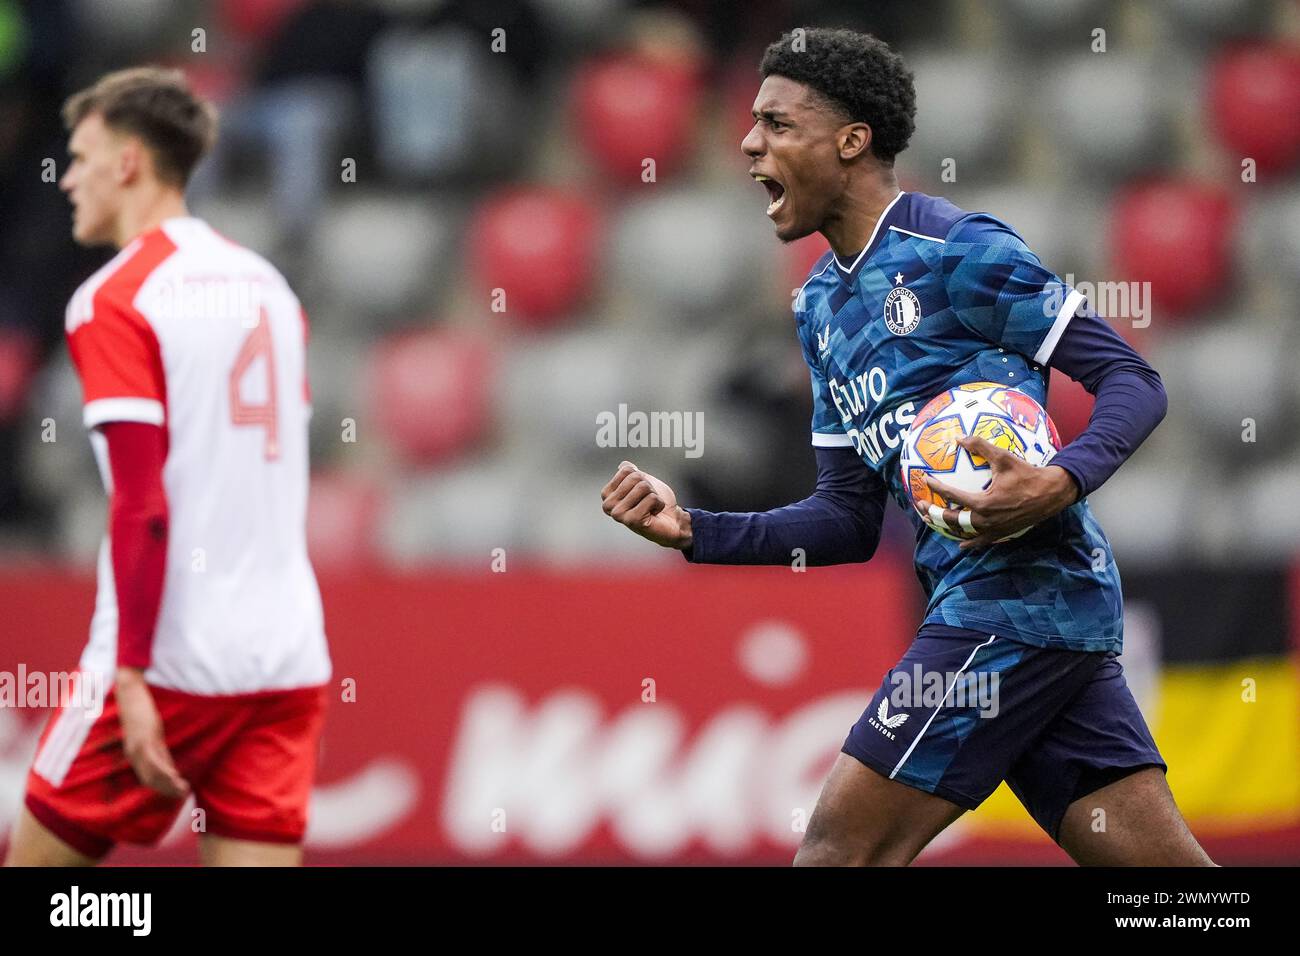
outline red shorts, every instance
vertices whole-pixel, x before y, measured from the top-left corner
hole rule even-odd
[[[201,831],[231,838],[289,844],[302,842],[326,707],[325,686],[224,697],[203,697],[162,688],[150,688],[161,717],[167,746],[181,776],[189,782],[198,808],[203,811]],[[185,803],[149,789],[138,780],[123,751],[115,692],[110,688],[98,718],[78,706],[66,704],[56,712],[43,732],[27,783],[26,806],[45,827],[80,853],[101,857],[117,842],[153,845],[168,831]]]

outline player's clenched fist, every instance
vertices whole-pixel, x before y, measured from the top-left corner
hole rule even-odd
[[[601,490],[602,506],[605,513],[644,537],[662,546],[683,549],[690,547],[692,542],[690,515],[677,505],[675,495],[670,487],[653,476],[641,471],[631,462],[623,461],[612,479]]]

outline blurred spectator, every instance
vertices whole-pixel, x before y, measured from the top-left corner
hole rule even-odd
[[[342,143],[360,147],[364,142],[365,115],[361,104],[367,56],[372,42],[387,21],[383,12],[356,0],[318,0],[304,4],[284,18],[259,52],[250,90],[224,110],[219,144],[194,187],[201,196],[221,187],[231,159],[251,146],[263,153],[270,182],[270,197],[287,249],[298,249],[321,210],[330,183],[341,182]]]

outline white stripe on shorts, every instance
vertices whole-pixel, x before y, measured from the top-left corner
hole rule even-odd
[[[33,771],[56,787],[61,785],[97,718],[85,703],[80,683],[85,678],[79,673],[78,684],[74,697],[77,703],[65,702],[44,744],[38,752],[33,764]]]
[[[990,645],[995,639],[997,635],[990,635],[989,639],[976,647],[956,675],[946,691],[943,699],[930,716],[925,725],[915,738],[889,776],[889,779],[893,779],[913,751],[941,708],[946,702],[953,689],[979,650]]]

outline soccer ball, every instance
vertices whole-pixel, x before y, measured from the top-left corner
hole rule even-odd
[[[976,435],[1038,467],[1047,464],[1060,449],[1059,435],[1047,412],[1037,401],[1020,390],[989,382],[976,382],[952,388],[931,400],[915,417],[903,439],[900,463],[902,482],[924,524],[940,534],[956,541],[978,536],[968,525],[950,523],[943,515],[944,508],[962,508],[947,501],[925,483],[927,473],[960,490],[978,492],[987,487],[991,479],[991,466],[985,458],[970,453],[956,442],[965,435]],[[1026,533],[1027,528],[999,540],[1006,541]]]

